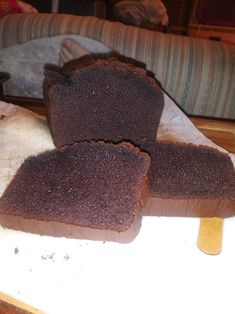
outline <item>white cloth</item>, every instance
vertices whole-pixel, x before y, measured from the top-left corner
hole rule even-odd
[[[144,217],[140,232],[136,239],[130,244],[105,243],[97,241],[77,240],[36,235],[0,228],[0,290],[49,314],[87,314],[94,313],[111,314],[127,313],[170,314],[175,313],[188,314],[209,313],[218,314],[222,313],[231,314],[235,312],[234,294],[228,282],[235,282],[234,262],[235,258],[234,241],[235,237],[234,218],[226,219],[223,251],[220,256],[211,257],[200,252],[196,246],[199,220],[194,218]],[[27,110],[11,104],[0,102],[0,184],[2,192],[24,159],[30,155],[54,148],[45,119]],[[165,105],[158,134],[158,139],[168,138],[200,144],[215,146],[212,142],[203,136],[169,98],[165,94]]]

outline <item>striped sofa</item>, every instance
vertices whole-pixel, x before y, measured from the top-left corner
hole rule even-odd
[[[43,68],[45,63],[57,63],[60,44],[64,37],[71,37],[77,39],[93,53],[106,53],[113,50],[124,56],[134,59],[144,64],[148,71],[152,72],[165,91],[186,113],[195,115],[235,119],[235,46],[206,40],[156,32],[99,19],[94,17],[85,17],[63,14],[11,14],[0,19],[0,71],[10,72],[12,79],[4,86],[6,94],[36,97],[41,97],[42,89]]]

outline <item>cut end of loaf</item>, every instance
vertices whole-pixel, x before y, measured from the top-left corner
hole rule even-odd
[[[150,159],[148,155],[128,144],[115,145],[102,142],[76,143],[76,144],[52,151],[27,159],[21,167],[0,200],[0,206],[1,224],[6,227],[13,227],[18,230],[27,231],[44,234],[66,236],[80,238],[86,235],[95,239],[125,242],[125,236],[127,242],[137,234],[140,227],[142,208],[144,204],[143,200],[147,186],[148,170],[150,163]],[[90,236],[88,234],[86,228],[89,228]]]
[[[154,80],[148,77],[144,71],[131,65],[111,59],[107,60],[98,60],[88,65],[66,73],[67,84],[54,84],[48,91],[49,99],[47,106],[48,117],[55,145],[58,147],[78,141],[91,140],[100,140],[116,142],[125,140],[137,144],[142,141],[151,141],[155,142],[156,138],[157,130],[164,104],[163,93]]]
[[[209,198],[228,199],[235,200],[235,172],[233,164],[229,156],[213,148],[205,146],[198,146],[190,144],[186,144],[165,142],[159,142],[155,143],[144,143],[141,147],[144,151],[148,152],[151,157],[150,177],[151,187],[151,194],[165,198]]]

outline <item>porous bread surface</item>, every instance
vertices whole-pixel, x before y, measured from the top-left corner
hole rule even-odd
[[[133,222],[138,208],[141,196],[141,187],[145,181],[150,163],[150,157],[129,145],[117,145],[98,142],[100,143],[76,143],[69,147],[44,153],[35,157],[28,158],[21,167],[0,200],[0,215],[14,215],[24,218],[47,221],[53,221],[93,228],[112,230],[120,232],[129,228]]]
[[[49,98],[48,113],[54,142],[57,147],[77,141],[90,140],[100,140],[118,142],[122,140],[129,141],[135,144],[145,140],[155,142],[156,138],[157,130],[164,104],[163,93],[153,79],[149,79],[143,70],[127,64],[112,60],[99,60],[94,63],[81,68],[77,71],[72,71],[67,79],[67,84],[63,85],[53,85],[49,90]]]
[[[168,143],[159,142],[155,144],[150,143],[141,145],[142,148],[149,153],[151,157],[150,176],[150,186],[151,194],[157,196],[170,199],[175,198],[187,199],[198,198],[225,199],[235,200],[235,172],[234,167],[229,156],[212,148],[204,146],[197,146],[190,144]]]

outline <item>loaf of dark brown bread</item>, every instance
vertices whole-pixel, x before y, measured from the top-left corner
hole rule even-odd
[[[150,157],[130,144],[110,144],[102,142],[85,142],[44,153],[35,157],[28,158],[23,164],[8,187],[0,200],[0,222],[3,227],[46,235],[124,242],[128,242],[134,239],[138,232],[141,224],[142,210],[148,195],[148,170],[150,163]]]
[[[58,147],[78,141],[91,140],[100,140],[116,142],[125,140],[137,144],[142,141],[151,141],[155,142],[157,130],[164,104],[163,93],[154,80],[146,75],[145,71],[132,65],[112,59],[104,60],[99,59],[80,67],[60,72],[47,72],[46,80],[48,83],[44,93],[47,105],[47,111],[50,127],[55,145]]]
[[[150,215],[169,216],[218,217],[235,216],[235,171],[232,161],[228,155],[210,147],[202,146],[197,146],[190,144],[184,144],[164,142],[156,143],[145,143],[141,145],[141,148],[149,153],[151,157],[150,178],[150,196],[144,213]]]

